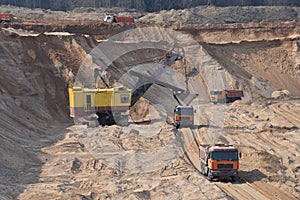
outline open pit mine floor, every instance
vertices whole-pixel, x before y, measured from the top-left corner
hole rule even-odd
[[[131,122],[128,127],[109,126],[89,128],[85,125],[75,125],[67,127],[63,137],[55,138],[57,142],[50,146],[41,148],[44,161],[41,166],[33,167],[26,170],[22,180],[27,182],[15,183],[14,187],[24,189],[16,198],[21,199],[75,199],[85,198],[90,199],[122,199],[126,198],[139,199],[195,199],[299,199],[299,193],[293,189],[298,188],[299,178],[298,165],[299,155],[294,154],[298,152],[300,141],[299,132],[292,120],[286,119],[285,111],[291,116],[297,117],[300,109],[300,101],[284,101],[271,104],[262,109],[254,103],[247,108],[240,102],[229,106],[223,129],[219,139],[225,142],[229,142],[239,148],[243,155],[240,161],[240,177],[233,182],[229,179],[216,180],[210,181],[198,171],[200,166],[198,144],[206,138],[209,126],[196,126],[196,128],[181,128],[177,130],[171,125],[159,119],[149,124],[135,124]],[[211,111],[211,105],[201,105],[202,109],[210,108],[205,112],[208,116]],[[254,129],[249,127],[253,121],[259,121]],[[250,110],[255,111],[258,117],[253,117]],[[211,123],[212,129],[220,129]],[[216,105],[216,109],[222,109],[221,105]],[[277,110],[279,104],[281,108],[280,114]],[[273,115],[265,115],[269,112],[273,112]]]
[[[112,24],[90,21],[78,23],[66,21],[44,19],[42,20],[18,22],[1,28],[0,37],[0,199],[156,199],[300,199],[300,123],[299,119],[300,107],[300,89],[299,69],[300,59],[298,22],[293,21],[287,22],[237,24],[189,25],[156,25],[144,23],[128,24]],[[169,90],[157,86],[149,88],[152,92],[147,101],[152,111],[147,123],[135,123],[132,119],[127,127],[117,125],[92,127],[77,124],[69,117],[67,88],[69,83],[76,75],[83,62],[93,50],[113,35],[127,30],[153,26],[158,29],[162,27],[185,33],[200,45],[183,46],[187,55],[198,47],[197,56],[187,56],[186,68],[189,74],[188,82],[193,92],[201,91],[201,99],[192,103],[196,110],[194,127],[177,129],[169,122],[176,102]],[[199,173],[199,144],[203,142],[222,142],[236,146],[242,154],[239,177],[236,181],[226,180],[209,180]],[[108,68],[112,75],[120,77],[127,72],[128,66],[151,63],[161,64],[168,50],[148,48],[129,52],[117,58]],[[231,88],[242,88],[246,96],[241,100],[228,104],[209,104],[209,88],[221,86]],[[149,32],[139,29],[142,38],[152,37],[155,44],[162,32]],[[175,61],[171,68],[180,73],[184,72],[181,61]],[[287,90],[288,93],[275,99],[271,97],[274,90]],[[135,34],[127,35],[134,39],[128,42],[134,43]],[[123,41],[120,51],[126,49]],[[162,38],[172,38],[167,34]],[[196,58],[201,58],[199,62],[194,62]],[[182,36],[180,41],[189,37]],[[110,51],[109,46],[103,50]]]

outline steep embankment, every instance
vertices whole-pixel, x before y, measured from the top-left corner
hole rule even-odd
[[[86,44],[85,38],[79,37],[66,37],[41,35],[37,36],[20,36],[10,30],[1,29],[0,32],[0,74],[0,97],[1,101],[0,112],[0,150],[1,154],[0,159],[1,166],[0,177],[0,186],[1,194],[12,197],[22,190],[24,186],[19,185],[18,187],[13,186],[21,180],[24,185],[37,179],[41,164],[47,158],[39,150],[44,146],[48,146],[59,139],[63,138],[64,126],[71,122],[68,116],[67,94],[66,93],[67,81],[72,69],[77,70],[81,62],[81,60],[85,55],[85,51],[80,47],[79,43]]]
[[[243,23],[247,23],[255,21],[257,22],[266,20],[275,21],[288,21],[296,19],[299,19],[299,7],[286,7],[280,6],[276,7],[260,6],[243,6],[245,7],[238,6],[224,7],[204,6],[200,6],[187,9],[179,10],[163,10],[157,13],[149,13],[138,19],[142,22],[155,23],[169,23],[182,24],[180,23],[189,24],[226,24]]]
[[[299,69],[298,65],[299,61],[298,44],[297,40],[299,37],[299,22],[293,21],[286,22],[272,21],[264,21],[241,24],[189,24],[159,25],[159,27],[165,27],[192,35],[193,39],[201,44],[203,48],[200,53],[193,56],[203,60],[199,70],[206,69],[205,65],[218,69],[225,69],[218,72],[228,84],[228,77],[233,76],[235,81],[229,78],[231,83],[225,87],[230,88],[237,88],[244,89],[248,97],[255,97],[259,96],[270,97],[274,90],[286,89],[295,96],[299,96]],[[16,23],[12,26],[30,30],[41,31],[52,30],[69,31],[73,33],[90,34],[96,38],[103,39],[111,37],[117,32],[124,31],[132,29],[132,32],[140,33],[139,28],[144,27],[148,27],[151,29],[149,24],[111,24],[100,22],[91,22],[75,24],[70,21],[57,21],[51,25],[52,20],[41,20],[39,24],[21,24]]]
[[[205,45],[205,47],[212,57],[216,58],[221,65],[238,79],[240,83],[246,82],[253,87],[252,92],[253,96],[257,93],[265,97],[271,97],[272,90],[287,90],[294,96],[300,96],[300,82],[299,53],[298,40],[276,40],[275,41],[243,42],[239,44],[215,45]],[[250,75],[248,77],[241,73],[243,70]]]
[[[203,45],[204,50],[221,66],[220,70],[224,70],[232,75],[236,81],[235,87],[241,87],[252,97],[263,96],[269,98],[274,90],[288,90],[294,96],[299,96],[299,47],[298,43],[299,33],[298,22],[292,21],[290,22],[264,22],[243,24],[219,25],[215,24],[207,25],[187,25],[183,27],[178,27],[174,26],[175,30],[180,30],[190,34],[199,42]]]

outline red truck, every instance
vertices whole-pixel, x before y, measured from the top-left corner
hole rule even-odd
[[[210,98],[212,102],[216,104],[217,103],[226,103],[233,102],[237,100],[241,100],[241,99],[244,95],[242,90],[223,90],[221,91],[210,91]]]
[[[134,18],[131,17],[119,16],[106,15],[106,17],[104,19],[105,22],[111,22],[109,23],[118,22],[134,22]]]
[[[14,16],[11,14],[0,14],[0,22],[9,22],[13,20]]]

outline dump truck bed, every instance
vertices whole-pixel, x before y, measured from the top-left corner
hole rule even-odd
[[[225,92],[226,96],[230,98],[239,97],[243,97],[244,95],[243,96],[243,91],[241,90],[225,90]]]
[[[125,17],[115,16],[114,17],[117,23],[118,22],[134,22],[134,18],[129,17]]]

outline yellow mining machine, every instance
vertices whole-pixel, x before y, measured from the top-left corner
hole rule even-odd
[[[82,86],[71,86],[68,91],[69,92],[70,116],[74,118],[75,117],[85,117],[94,114],[98,115],[98,120],[100,125],[108,125],[117,124],[126,126],[128,124],[129,108],[131,104],[131,90],[121,85],[113,87],[109,87],[104,80],[96,68],[94,72],[96,82],[98,75],[107,86],[104,88],[99,87],[99,83],[95,88],[86,87]]]

